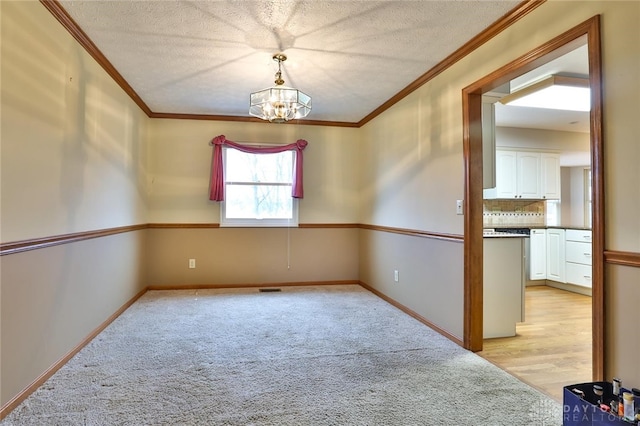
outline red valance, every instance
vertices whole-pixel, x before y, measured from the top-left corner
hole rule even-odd
[[[222,146],[233,148],[247,153],[260,154],[278,153],[290,150],[295,151],[295,164],[292,188],[292,197],[297,198],[303,198],[303,157],[302,152],[308,144],[307,140],[300,139],[294,143],[286,145],[277,145],[265,147],[258,147],[249,145],[245,145],[227,140],[224,135],[220,135],[210,140],[213,147],[210,186],[210,200],[217,201],[224,201],[224,190],[225,186],[222,153]]]

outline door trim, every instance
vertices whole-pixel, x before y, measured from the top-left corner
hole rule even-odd
[[[464,324],[463,337],[464,347],[473,351],[482,351],[483,335],[483,296],[482,191],[482,131],[481,112],[482,94],[492,90],[523,74],[559,57],[583,44],[586,37],[588,45],[589,76],[591,92],[590,133],[592,180],[592,231],[593,235],[592,326],[592,352],[593,380],[603,380],[605,376],[605,353],[604,346],[605,324],[604,261],[604,190],[601,57],[600,30],[600,16],[597,15],[584,22],[484,77],[462,90],[463,118],[463,147],[465,182],[464,241]]]

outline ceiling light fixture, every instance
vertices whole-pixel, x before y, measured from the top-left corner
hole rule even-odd
[[[589,80],[585,78],[580,78],[551,75],[532,84],[523,87],[512,93],[503,97],[500,101],[504,105],[542,108],[563,110],[582,111],[590,111],[590,99]]]
[[[278,70],[275,75],[275,86],[256,92],[250,94],[250,105],[249,114],[267,121],[277,123],[282,123],[294,119],[304,118],[311,112],[311,97],[304,93],[296,89],[284,86],[284,81],[282,77],[281,65],[287,58],[284,54],[278,53],[273,56],[273,60],[278,62]]]

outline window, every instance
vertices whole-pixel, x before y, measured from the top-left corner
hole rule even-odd
[[[277,153],[259,154],[250,153],[231,148],[223,147],[225,200],[221,202],[221,226],[298,226],[298,200],[292,197],[292,190],[294,171],[295,152],[290,150]]]

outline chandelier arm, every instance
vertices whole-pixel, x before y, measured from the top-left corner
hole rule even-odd
[[[282,78],[282,64],[287,58],[283,53],[273,55],[273,60],[278,62],[278,70],[275,74],[275,86],[270,88],[255,92],[250,94],[250,105],[249,114],[274,123],[281,123],[292,120],[306,117],[311,112],[311,98],[307,95],[299,90],[283,86],[284,82]]]

